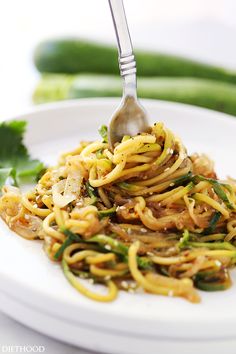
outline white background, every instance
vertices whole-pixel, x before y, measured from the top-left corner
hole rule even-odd
[[[38,78],[32,64],[32,54],[34,46],[41,40],[49,37],[62,36],[80,36],[114,42],[115,38],[109,11],[107,0],[0,0],[0,95],[1,99],[0,112],[0,119],[9,114],[21,111],[30,103],[31,93]],[[236,69],[236,50],[235,46],[236,28],[236,0],[126,0],[125,3],[132,36],[135,47],[146,47],[181,54],[219,64],[224,64]]]
[[[39,76],[32,65],[32,57],[33,49],[39,41],[49,37],[62,36],[78,36],[114,42],[115,38],[109,11],[107,0],[0,0],[0,121],[7,116],[25,110],[31,103],[31,94]],[[126,0],[125,3],[134,47],[143,47],[180,54],[236,69],[236,0]],[[60,354],[85,353],[76,349],[54,341],[38,334],[30,330],[0,314],[0,345],[23,345],[32,344],[45,345],[47,353],[52,354],[56,353]]]

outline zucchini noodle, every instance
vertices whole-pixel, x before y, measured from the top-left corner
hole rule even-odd
[[[200,295],[197,289],[205,291],[217,291],[227,289],[231,284],[229,269],[236,264],[236,182],[232,179],[225,181],[218,180],[212,163],[207,156],[196,154],[189,156],[181,140],[161,123],[156,123],[148,132],[132,137],[127,136],[110,151],[107,141],[83,142],[72,151],[62,155],[57,166],[48,169],[31,192],[23,193],[16,187],[4,186],[0,200],[0,215],[13,231],[27,239],[41,239],[44,244],[44,250],[51,260],[61,263],[62,269],[66,278],[77,291],[91,299],[103,302],[113,301],[121,290],[134,293],[137,289],[151,294],[180,297],[194,303],[200,302]]]

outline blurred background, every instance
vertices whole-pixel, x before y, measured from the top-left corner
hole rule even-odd
[[[1,96],[0,115],[2,119],[6,116],[23,110],[32,104],[31,97],[35,86],[39,79],[39,74],[33,64],[32,57],[35,46],[41,41],[49,38],[71,36],[99,40],[115,44],[114,32],[107,0],[42,0],[38,1],[26,0],[10,0],[1,2],[0,9],[0,92]],[[143,48],[181,55],[234,69],[236,70],[236,49],[235,45],[236,29],[236,0],[229,0],[126,0],[125,5],[134,46],[136,48]]]

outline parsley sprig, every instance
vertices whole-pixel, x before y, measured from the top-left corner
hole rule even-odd
[[[27,123],[24,121],[20,121],[14,120],[7,122],[2,122],[0,125],[0,188],[4,185],[7,179],[10,178],[12,183],[17,186],[24,182],[30,183],[35,181],[40,172],[44,169],[43,163],[36,159],[32,159],[23,141],[24,136],[26,129]]]

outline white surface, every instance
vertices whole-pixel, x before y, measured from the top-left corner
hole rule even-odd
[[[104,352],[131,354],[143,354],[145,349],[150,354],[154,354],[157,346],[165,345],[166,353],[171,352],[173,344],[180,350],[193,340],[198,342],[198,348],[202,351],[210,346],[219,348],[223,339],[230,351],[236,334],[236,312],[234,308],[236,286],[225,292],[201,293],[202,303],[194,306],[183,299],[160,297],[140,293],[133,295],[121,292],[115,302],[108,304],[100,304],[83,297],[75,291],[65,279],[58,265],[48,260],[43,251],[40,242],[30,242],[18,237],[7,228],[5,224],[0,223],[1,232],[0,245],[0,309],[19,321],[53,337],[78,345]],[[82,100],[78,102],[64,103],[23,115],[29,122],[27,141],[33,154],[42,158],[51,164],[61,152],[74,146],[80,139],[95,138],[98,125],[107,123],[111,114],[118,103],[118,100]],[[217,162],[217,170],[222,171],[222,177],[227,174],[236,175],[236,167],[232,165],[231,152],[236,150],[236,142],[234,138],[236,130],[236,121],[226,115],[187,106],[147,100],[143,102],[153,121],[161,120],[183,138],[190,151],[203,151],[211,155]],[[38,134],[46,124],[48,128],[44,134]],[[9,249],[13,261],[9,262],[9,253]],[[218,345],[212,340],[217,340]]]
[[[1,330],[0,339],[0,353],[2,353],[1,346],[24,346],[28,345],[32,346],[36,345],[45,347],[45,353],[50,354],[54,353],[61,354],[89,354],[89,352],[83,349],[79,349],[77,348],[52,339],[46,336],[32,330],[15,321],[2,313],[0,313],[0,326]]]

